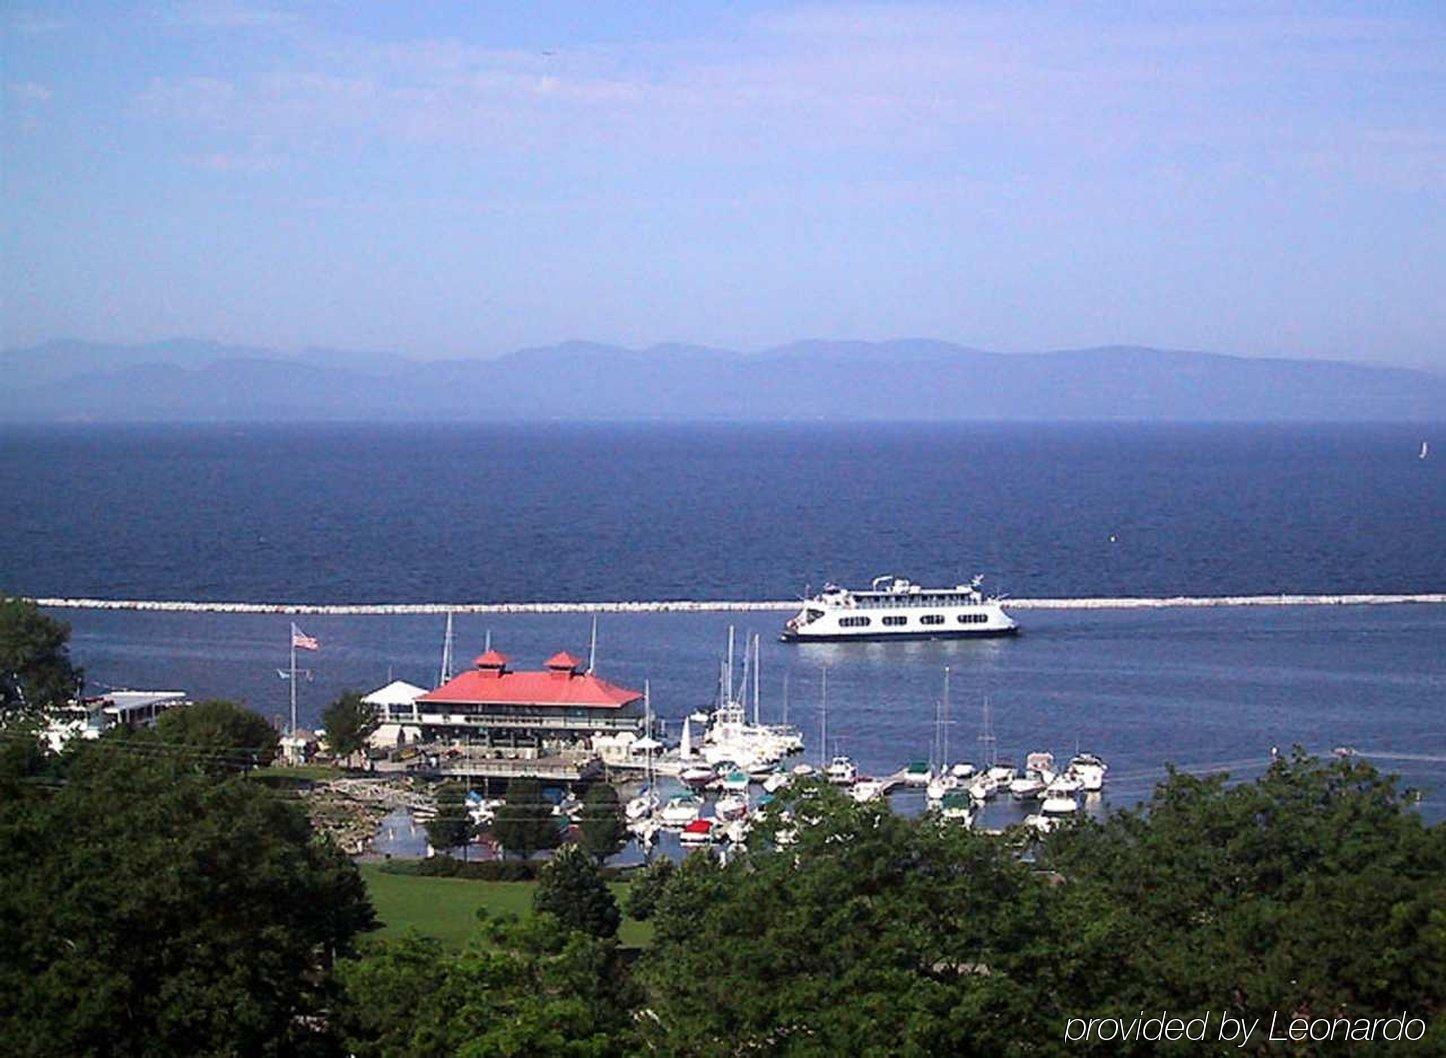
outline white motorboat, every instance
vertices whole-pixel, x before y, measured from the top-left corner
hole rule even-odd
[[[702,805],[698,799],[690,795],[680,795],[671,798],[664,804],[658,814],[659,820],[666,826],[684,826],[698,819]]]
[[[852,785],[857,779],[858,774],[856,766],[849,757],[841,755],[833,758],[826,770],[826,775],[829,782],[836,785]]]
[[[732,820],[739,819],[747,814],[749,804],[746,797],[734,794],[730,794],[719,798],[715,805],[715,814],[721,820]]]
[[[630,822],[650,817],[656,807],[656,802],[652,794],[644,794],[630,800],[625,807],[625,817]]]
[[[1089,792],[1097,792],[1101,790],[1108,767],[1102,759],[1091,753],[1080,753],[1070,760],[1067,772],[1079,780],[1084,791]]]
[[[974,776],[976,771],[975,767],[972,763],[966,762],[958,762],[951,767],[950,773],[954,778],[962,780],[967,780]]]
[[[782,772],[775,772],[767,778],[763,780],[762,787],[766,792],[771,794],[777,792],[785,786],[789,781],[789,774]]]
[[[721,784],[724,790],[733,793],[745,792],[749,786],[750,778],[746,772],[735,768],[724,775]]]
[[[907,765],[903,771],[902,780],[906,785],[917,786],[926,786],[932,778],[932,770],[928,762],[916,761]]]
[[[1037,772],[1026,772],[1025,774],[1017,777],[1008,784],[1009,793],[1016,797],[1029,797],[1037,795],[1043,791],[1046,784],[1041,774]]]
[[[1068,771],[1054,777],[1046,786],[1044,792],[1044,796],[1072,796],[1083,789],[1083,781]]]
[[[683,767],[680,771],[678,776],[680,781],[691,787],[698,788],[704,787],[715,781],[717,776],[713,768],[707,765],[694,763]]]
[[[819,594],[806,600],[800,612],[786,622],[781,638],[787,642],[904,639],[928,639],[1011,635],[1018,631],[1018,625],[1002,610],[1002,599],[985,596],[981,591],[982,576],[976,576],[969,584],[937,589],[924,588],[898,576],[886,575],[874,579],[869,590],[854,591],[830,584]]]
[[[849,791],[854,800],[860,803],[879,799],[885,796],[887,787],[883,781],[869,777],[862,777],[855,782]]]
[[[987,772],[976,775],[967,786],[967,791],[973,800],[981,803],[988,800],[996,795],[1000,786]]]
[[[959,781],[949,774],[944,774],[932,779],[926,786],[926,797],[929,801],[936,802],[940,801],[949,793],[957,789],[959,785]]]
[[[986,774],[998,786],[1007,787],[1016,778],[1016,771],[1012,766],[1000,765],[994,765],[989,768]]]
[[[1073,796],[1052,796],[1044,799],[1041,805],[1040,812],[1047,817],[1058,818],[1067,818],[1075,814],[1079,809],[1078,803]]]
[[[793,776],[805,778],[814,775],[816,770],[813,766],[807,763],[800,763],[793,766],[791,773]]]

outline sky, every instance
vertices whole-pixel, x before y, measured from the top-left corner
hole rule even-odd
[[[933,337],[1006,352],[1123,343],[1257,355],[1363,360],[1446,371],[1446,3],[1206,4],[331,3],[271,5],[222,2],[4,5],[0,132],[0,344],[11,346],[66,336],[127,343],[190,336],[251,345],[389,350],[425,357],[478,356],[574,338],[641,346],[670,340],[752,350],[801,338]]]

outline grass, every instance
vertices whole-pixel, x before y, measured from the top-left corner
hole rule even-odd
[[[384,938],[399,936],[410,928],[459,948],[475,933],[477,925],[476,911],[484,908],[491,914],[526,916],[532,914],[532,896],[537,883],[529,881],[501,882],[389,874],[382,872],[377,864],[367,863],[359,866],[383,928],[371,935]],[[620,930],[620,941],[627,946],[640,947],[650,943],[653,925],[625,918]],[[627,890],[627,883],[612,883],[610,887],[621,906]]]

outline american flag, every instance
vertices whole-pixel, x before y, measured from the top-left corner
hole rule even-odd
[[[291,627],[292,637],[292,646],[297,649],[316,651],[320,650],[318,640],[314,637],[306,635],[293,623]]]

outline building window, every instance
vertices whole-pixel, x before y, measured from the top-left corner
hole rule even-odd
[[[925,614],[920,617],[920,623],[924,625],[939,625],[944,623],[945,617],[941,614]]]
[[[903,615],[890,615],[882,618],[882,623],[887,626],[901,626],[907,623],[907,616]]]
[[[867,616],[852,616],[850,617],[844,617],[839,619],[839,625],[842,627],[865,627],[871,625],[871,618]]]

